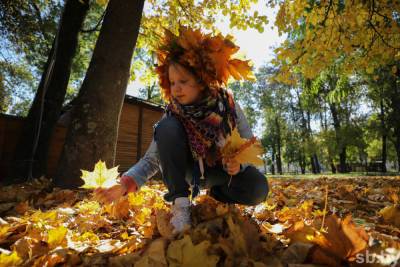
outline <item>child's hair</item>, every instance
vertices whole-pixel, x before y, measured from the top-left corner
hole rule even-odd
[[[171,101],[171,95],[168,71],[170,64],[179,64],[195,75],[198,81],[206,86],[212,94],[217,94],[218,90],[223,90],[230,76],[238,80],[242,78],[245,79],[255,79],[251,71],[250,60],[245,61],[231,58],[239,49],[232,41],[232,36],[223,37],[221,34],[214,36],[204,34],[199,30],[194,30],[181,26],[179,30],[179,35],[175,35],[171,32],[165,29],[165,35],[160,46],[156,52],[158,60],[158,64],[156,71],[158,75],[163,99],[168,103]]]
[[[186,64],[179,63],[178,60],[174,59],[170,59],[167,65],[168,65],[167,72],[168,74],[168,69],[170,66],[174,66],[178,65],[182,67],[188,71],[191,74],[195,77],[196,82],[200,84],[205,85],[201,78],[199,77],[198,76],[195,69],[192,67]],[[168,81],[169,83],[169,80]]]

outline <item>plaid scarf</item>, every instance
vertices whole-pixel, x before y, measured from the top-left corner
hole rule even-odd
[[[181,105],[173,97],[171,103],[167,105],[166,110],[168,114],[176,116],[183,125],[187,134],[190,148],[194,159],[197,160],[203,158],[208,166],[214,166],[220,158],[220,154],[218,148],[225,139],[236,126],[236,117],[235,106],[232,94],[225,90],[219,90],[217,97],[210,94],[202,100],[194,105]]]

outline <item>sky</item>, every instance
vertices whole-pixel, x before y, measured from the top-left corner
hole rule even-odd
[[[235,44],[240,47],[240,52],[253,62],[255,69],[257,69],[264,64],[270,61],[274,57],[273,48],[279,45],[284,40],[284,36],[279,36],[276,28],[271,29],[275,20],[277,9],[267,8],[266,5],[266,1],[261,0],[255,5],[253,5],[251,12],[258,10],[259,14],[267,16],[269,23],[264,29],[264,33],[259,33],[257,30],[251,29],[244,31],[233,29],[229,29],[229,22],[224,17],[220,17],[217,23],[217,27],[223,35],[231,34],[235,39]],[[127,90],[127,94],[130,95],[137,96],[138,88],[142,87],[141,82],[134,81],[129,84]]]

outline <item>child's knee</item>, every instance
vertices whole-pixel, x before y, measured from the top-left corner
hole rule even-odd
[[[247,205],[256,205],[266,200],[269,190],[268,182],[267,181],[266,177],[255,168],[253,167],[249,167],[254,169],[250,171],[249,175],[252,175],[252,179],[248,179],[252,182],[248,185],[247,191],[249,197]]]
[[[173,116],[167,116],[158,122],[155,126],[155,139],[161,140],[159,139],[164,139],[169,140],[171,141],[179,138],[181,139],[184,137],[185,133],[184,129],[181,123],[178,119]]]

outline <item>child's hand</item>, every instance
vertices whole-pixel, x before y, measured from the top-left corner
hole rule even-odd
[[[222,163],[223,161],[224,168],[229,175],[236,175],[240,170],[240,163],[234,159],[228,159],[230,160],[223,159]]]
[[[109,203],[123,196],[127,191],[125,187],[119,184],[113,186],[109,188],[97,188],[94,192],[94,198],[98,201],[102,203]]]

